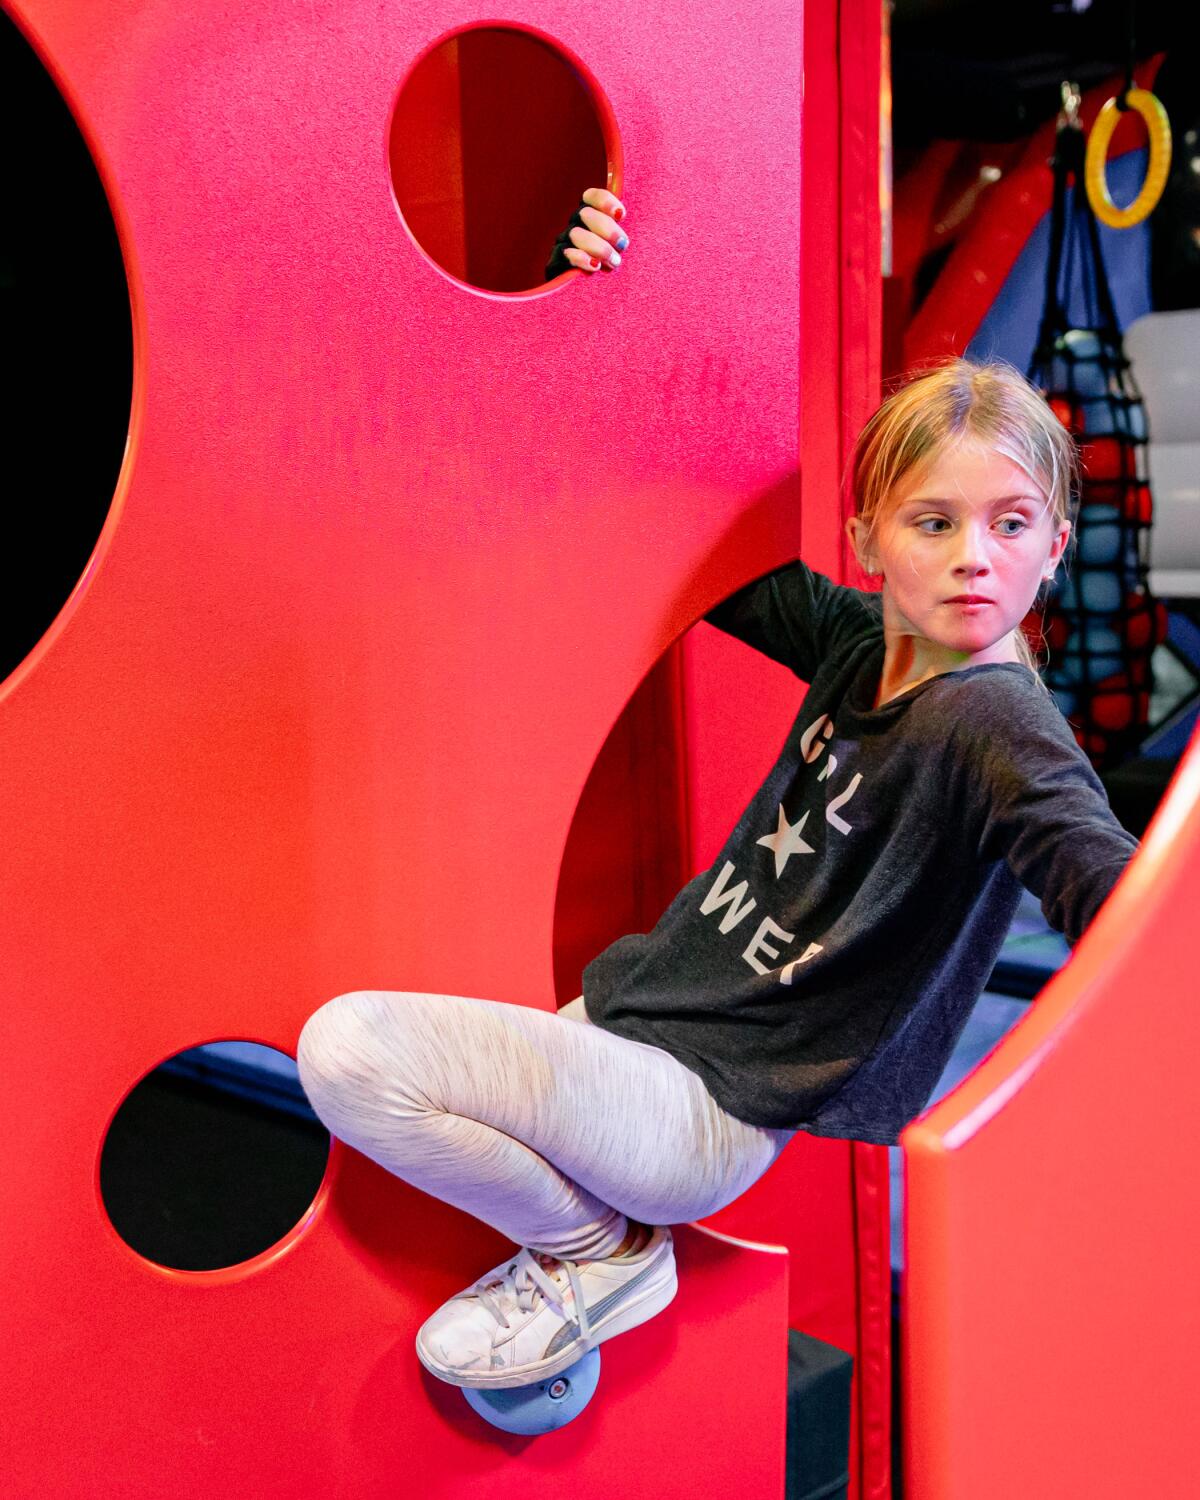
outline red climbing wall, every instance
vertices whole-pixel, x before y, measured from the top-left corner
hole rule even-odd
[[[90,569],[44,642],[0,690],[6,1497],[781,1494],[787,1268],[784,1255],[696,1230],[679,1236],[683,1289],[672,1310],[606,1349],[602,1393],[576,1424],[535,1444],[500,1438],[417,1366],[411,1336],[432,1307],[500,1253],[497,1236],[339,1148],[312,1211],[255,1261],[216,1272],[183,1274],[148,1263],[109,1224],[98,1192],[106,1126],[132,1087],[164,1058],[210,1039],[245,1038],[290,1051],[307,1014],[335,993],[358,988],[423,988],[551,1007],[560,864],[588,774],[621,710],[679,634],[736,585],[792,555],[801,540],[817,565],[838,570],[836,471],[844,423],[873,398],[875,260],[843,240],[829,184],[872,182],[878,7],[528,1],[521,20],[566,47],[597,90],[614,188],[628,203],[637,250],[618,277],[575,276],[522,295],[481,294],[446,275],[416,246],[396,210],[388,165],[394,99],[416,59],[444,34],[477,18],[458,4],[10,0],[14,15],[52,72],[82,128],[109,193],[127,263],[134,312],[135,388],[129,454]],[[855,1147],[819,1143],[837,1154],[829,1214],[839,1227],[824,1293],[827,1321],[865,1339],[874,1395],[868,1438],[855,1439],[872,1494],[886,1493],[886,1321],[865,1319],[854,1256],[854,1216],[868,1203],[874,1256],[885,1219],[876,1188],[856,1199]],[[759,1235],[820,1242],[824,1208],[795,1201],[782,1165]],[[871,191],[854,193],[854,245],[871,244]]]

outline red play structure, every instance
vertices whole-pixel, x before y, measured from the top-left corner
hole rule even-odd
[[[407,159],[402,83],[440,43],[471,26],[516,27],[444,3],[5,0],[69,103],[103,177],[124,251],[134,317],[135,381],[128,451],[112,510],[89,570],[49,633],[0,690],[3,1020],[3,1492],[7,1500],[446,1497],[782,1496],[788,1326],[854,1354],[851,1495],[883,1500],[891,1493],[887,1150],[799,1136],[764,1180],[710,1224],[678,1232],[681,1293],[666,1313],[607,1346],[601,1394],[570,1427],[533,1441],[497,1435],[417,1365],[412,1335],[431,1309],[503,1253],[497,1235],[337,1145],[313,1207],[282,1241],[249,1263],[197,1274],[151,1264],[114,1232],[99,1192],[99,1154],[121,1100],[162,1060],[207,1041],[246,1038],[292,1053],[306,1016],[351,988],[430,989],[550,1008],[571,998],[579,964],[612,934],[652,920],[677,881],[704,864],[766,767],[800,700],[794,679],[695,621],[738,585],[797,554],[842,577],[839,467],[878,393],[880,5],[869,0],[595,7],[529,0],[518,26],[562,53],[592,102],[611,186],[626,201],[637,249],[619,275],[537,284],[526,235],[510,262],[437,208],[437,162]],[[1200,766],[1192,752],[1137,861],[1067,969],[974,1077],[904,1133],[910,1174],[904,1343],[906,1495],[916,1500],[1183,1494],[1177,1483],[1198,1309],[1192,1260],[1200,1207],[1191,1154],[1200,1108],[1176,1066],[1200,1038],[1188,949],[1200,881]],[[466,63],[425,95],[460,119],[462,195],[505,126],[472,114]],[[406,194],[447,232],[432,246],[397,211]],[[704,256],[686,248],[694,224],[715,227]],[[1128,1225],[1119,1259],[1100,1224]]]

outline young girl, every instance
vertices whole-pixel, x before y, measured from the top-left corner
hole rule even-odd
[[[837,586],[796,561],[747,586],[707,618],[789,667],[810,687],[778,760],[711,868],[686,885],[652,932],[619,939],[585,969],[583,995],[558,1012],[443,995],[362,992],[324,1004],[305,1024],[298,1047],[299,1076],[329,1131],[406,1180],[488,1222],[522,1248],[434,1313],[417,1332],[417,1354],[432,1374],[457,1385],[506,1388],[545,1379],[667,1306],[677,1289],[670,1224],[708,1216],[740,1195],[772,1164],[796,1131],[889,1144],[926,1103],[989,975],[1024,885],[1040,897],[1047,920],[1076,942],[1137,847],[1110,812],[1101,785],[1037,674],[1019,624],[1064,554],[1074,445],[1040,396],[1010,367],[950,361],[884,401],[855,447],[850,537],[863,568],[882,577],[881,594]],[[615,246],[613,204],[599,194],[600,232]]]

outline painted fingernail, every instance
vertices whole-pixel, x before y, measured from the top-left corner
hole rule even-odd
[[[598,268],[601,263],[599,259],[594,257],[589,257],[590,263],[593,268]]]
[[[614,209],[613,216],[615,220],[620,221],[625,215],[625,209],[623,206],[619,206]]]
[[[617,250],[622,252],[627,248],[629,243],[628,236],[625,235],[621,235],[616,246]]]
[[[622,257],[614,250],[611,254],[610,259],[610,264],[614,267],[619,266]]]

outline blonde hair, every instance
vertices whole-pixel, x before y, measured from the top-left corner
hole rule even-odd
[[[1018,465],[1045,492],[1055,528],[1070,517],[1079,474],[1076,444],[1038,390],[1014,367],[1002,361],[979,363],[953,357],[909,378],[886,398],[861,431],[851,459],[848,484],[856,512],[866,531],[861,547],[864,555],[895,490],[910,474],[933,463],[959,442],[974,442],[991,449]],[[1024,630],[1015,631],[1020,660],[1037,676],[1039,667]]]

